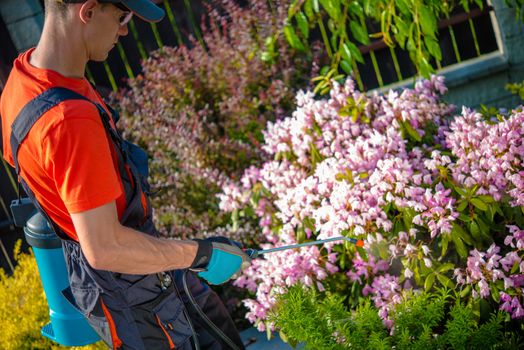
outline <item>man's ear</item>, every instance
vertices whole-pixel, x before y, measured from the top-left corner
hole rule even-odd
[[[88,0],[83,3],[82,3],[80,7],[79,16],[81,20],[83,23],[87,23],[90,21],[94,14],[94,12],[98,4],[98,0]]]

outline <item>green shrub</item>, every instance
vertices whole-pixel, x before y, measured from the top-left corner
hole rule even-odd
[[[32,253],[26,254],[20,252],[21,240],[15,245],[15,258],[17,265],[12,275],[8,276],[4,270],[0,269],[0,320],[0,349],[5,350],[38,349],[66,349],[40,334],[40,329],[49,322],[49,312],[46,299],[40,279],[36,261]],[[101,342],[81,348],[95,350],[108,348]]]
[[[478,307],[475,303],[464,304],[444,290],[439,293],[413,292],[404,292],[401,301],[389,312],[394,324],[391,330],[387,328],[380,317],[377,309],[369,299],[363,299],[354,310],[348,310],[343,297],[336,294],[322,293],[295,284],[287,293],[280,295],[270,319],[280,331],[281,337],[294,346],[302,342],[306,349],[324,350],[337,349],[418,349],[422,350],[439,349],[518,349],[522,344],[522,337],[511,337],[506,328],[508,324],[502,312],[492,314],[490,319],[486,321],[481,320],[477,311]]]

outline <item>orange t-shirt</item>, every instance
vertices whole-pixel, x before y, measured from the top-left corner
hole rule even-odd
[[[18,159],[20,166],[20,174],[34,193],[37,200],[54,222],[68,235],[74,240],[78,240],[70,215],[95,208],[115,200],[120,218],[125,208],[125,196],[118,170],[118,165],[114,146],[110,142],[96,106],[88,101],[74,100],[67,100],[49,110],[37,121],[19,148]],[[74,91],[106,107],[101,98],[86,79],[68,78],[55,71],[37,68],[28,63],[33,48],[17,57],[1,96],[0,105],[0,113],[2,120],[4,159],[10,164],[14,166],[10,143],[11,126],[21,109],[32,99],[49,88],[56,87],[64,87]]]

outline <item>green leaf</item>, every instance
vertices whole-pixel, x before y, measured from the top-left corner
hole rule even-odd
[[[411,23],[409,27],[407,38],[407,42],[406,49],[409,51],[415,51],[416,49],[415,40],[413,32],[415,27],[414,23]]]
[[[348,44],[350,44],[346,42],[342,44],[340,53],[341,53],[343,60],[350,62],[352,61],[352,54]]]
[[[481,235],[479,226],[477,222],[473,220],[473,221],[470,222],[469,226],[469,230],[476,241],[481,242],[483,239]]]
[[[399,45],[402,49],[405,49],[405,43],[407,38],[409,34],[409,28],[408,24],[399,17],[396,17],[395,20],[396,30],[395,34],[395,38]]]
[[[360,18],[364,17],[364,12],[362,7],[358,1],[351,1],[351,2],[349,5],[349,9],[350,13],[354,14],[356,17]]]
[[[467,285],[462,291],[461,289],[460,296],[462,298],[466,298],[464,297],[468,296],[471,291],[472,288],[471,285]]]
[[[433,285],[435,280],[435,275],[434,273],[430,273],[426,278],[424,284],[424,289],[427,291],[429,291]]]
[[[334,20],[338,20],[338,19],[341,14],[340,7],[338,0],[319,0],[320,3],[325,10],[328,14],[330,18]]]
[[[498,288],[494,286],[492,286],[490,292],[491,290],[491,295],[493,299],[495,302],[499,302],[500,300],[500,293]]]
[[[420,22],[424,35],[436,39],[435,35],[437,28],[437,19],[435,15],[428,6],[419,6],[419,12],[420,16],[419,17]]]
[[[452,234],[458,235],[463,241],[469,245],[474,245],[472,237],[462,228],[462,226],[456,223],[453,223]]]
[[[358,47],[353,43],[348,41],[347,44],[348,47],[352,55],[352,56],[357,62],[364,63],[364,60],[360,51]]]
[[[314,21],[315,17],[314,13],[313,12],[313,1],[311,0],[306,0],[304,4],[304,10],[306,15],[309,20],[310,21]]]
[[[305,228],[307,228],[313,232],[317,231],[316,230],[315,225],[315,220],[309,217],[307,217],[303,220],[303,224]]]
[[[441,257],[442,257],[446,254],[450,240],[450,234],[445,233],[441,235],[442,248]]]
[[[468,206],[468,202],[465,200],[460,200],[460,203],[457,208],[457,211],[461,212],[465,210],[464,209]]]
[[[495,212],[502,216],[504,216],[504,214],[500,207],[500,205],[496,202],[491,205],[494,209],[495,207]],[[523,208],[523,214],[524,212],[524,207],[521,207],[522,210]]]
[[[304,228],[301,226],[297,228],[297,232],[296,235],[297,239],[297,243],[300,243],[298,244],[305,242],[306,238],[306,236]]]
[[[328,73],[330,69],[331,68],[327,65],[326,65],[322,67],[320,71],[320,76],[321,76],[325,77]]]
[[[443,273],[452,269],[455,267],[455,264],[451,263],[446,263],[442,265],[436,270],[440,273]]]
[[[297,21],[298,25],[299,28],[304,38],[307,39],[309,38],[309,24],[306,15],[301,11],[297,13],[295,17]]]
[[[368,257],[366,251],[361,247],[356,247],[356,249],[358,252],[360,256],[363,260],[367,262],[368,261]]]
[[[279,330],[279,335],[281,339],[284,343],[289,343],[289,341],[287,337],[282,330]]]
[[[409,1],[407,0],[396,0],[395,2],[397,7],[403,15],[410,15],[411,13],[411,5]]]
[[[471,196],[475,195],[478,189],[479,189],[479,185],[477,184],[475,184],[468,192],[470,196]]]
[[[410,137],[415,141],[419,142],[423,139],[422,138],[418,133],[411,125],[408,121],[403,121],[402,124]]]
[[[352,71],[352,67],[350,63],[344,59],[340,61],[340,66],[347,75],[351,75]]]
[[[429,78],[430,74],[434,72],[433,68],[429,62],[428,63],[427,57],[422,54],[421,53],[417,59],[418,66],[420,73],[423,77]]]
[[[488,209],[487,205],[481,200],[478,198],[476,197],[471,199],[471,203],[477,208],[483,211],[487,211]]]
[[[429,52],[437,61],[441,61],[442,59],[442,54],[441,49],[437,40],[428,36],[425,36],[424,39],[425,44]]]
[[[291,46],[292,47],[298,50],[302,51],[306,50],[304,46],[297,35],[294,29],[291,25],[286,25],[284,28],[284,33],[286,38],[288,42]]]
[[[411,229],[413,220],[417,213],[411,208],[407,207],[407,208],[403,210],[403,216],[402,214],[404,224],[406,229],[408,230]]]
[[[313,2],[313,9],[315,13],[319,13],[320,12],[319,1],[317,0],[312,0]]]
[[[489,204],[495,202],[494,198],[490,195],[480,195],[476,197],[478,198],[484,202],[484,203]]]
[[[467,192],[463,189],[458,187],[459,186],[453,186],[453,188],[457,193],[463,197],[466,197],[467,196]]]
[[[323,157],[316,146],[313,142],[310,142],[310,149],[311,161],[313,168],[315,168],[317,164],[323,161]]]
[[[460,218],[458,219],[464,222],[471,222],[472,220],[470,216],[463,214],[465,213],[460,213],[458,218]]]
[[[480,232],[485,241],[489,242],[492,241],[492,237],[490,235],[490,226],[487,224],[485,222],[480,216],[477,216],[475,219],[478,224]]]
[[[356,20],[352,20],[351,22],[350,20],[350,28],[351,32],[356,40],[365,45],[368,45],[370,41],[369,39],[369,35],[366,27],[365,26],[361,26]]]
[[[437,274],[437,278],[443,286],[447,287],[451,289],[454,288],[454,285],[452,281],[447,277],[446,276],[441,274]]]
[[[232,211],[231,219],[233,224],[232,227],[233,232],[235,232],[238,230],[239,224],[239,211],[240,210],[236,209]]]
[[[468,252],[461,238],[456,235],[452,235],[452,239],[454,244],[455,244],[455,248],[460,257],[465,258],[468,256]]]
[[[520,266],[519,262],[517,262],[519,261],[515,262],[511,269],[510,274],[514,274],[519,270]]]
[[[382,240],[376,244],[378,247],[378,251],[379,255],[382,260],[386,260],[390,257],[389,256],[388,244],[386,240]]]
[[[493,223],[495,214],[496,214],[496,209],[494,205],[489,205],[488,208],[487,215],[486,213],[487,218],[489,221],[489,223]]]

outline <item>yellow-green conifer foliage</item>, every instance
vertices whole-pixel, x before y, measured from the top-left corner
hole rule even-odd
[[[49,311],[35,259],[32,253],[26,254],[20,252],[21,241],[15,245],[15,259],[17,263],[13,275],[8,276],[0,267],[0,349],[5,350],[45,349],[67,349],[40,335],[40,328],[49,322]],[[101,341],[94,345],[78,348],[83,350],[108,349]]]

